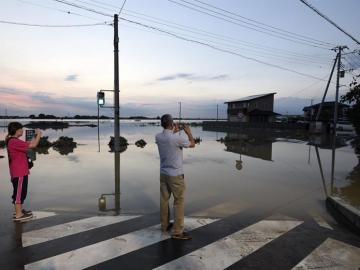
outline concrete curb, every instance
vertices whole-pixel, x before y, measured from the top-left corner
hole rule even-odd
[[[326,199],[326,205],[329,211],[333,214],[335,219],[340,223],[342,223],[346,225],[351,229],[358,234],[360,234],[360,210],[359,210],[343,201],[340,197],[331,196]]]

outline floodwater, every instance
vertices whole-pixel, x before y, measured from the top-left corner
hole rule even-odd
[[[306,209],[324,209],[325,192],[336,194],[360,209],[360,168],[359,161],[349,140],[343,139],[336,147],[334,172],[334,181],[331,180],[331,162],[332,156],[331,139],[311,138],[311,142],[319,145],[318,151],[324,175],[324,182],[322,179],[315,147],[308,144],[308,139],[299,139],[299,136],[267,135],[260,131],[253,133],[232,133],[205,131],[200,127],[192,127],[194,137],[199,137],[203,140],[193,149],[184,149],[184,165],[186,184],[186,211],[220,216],[232,212],[236,212],[251,206],[259,208],[266,207],[270,204],[277,208],[287,208],[295,211]],[[120,205],[115,204],[114,155],[107,144],[113,132],[113,122],[102,120],[100,128],[100,153],[98,149],[97,127],[74,126],[61,130],[47,129],[43,131],[43,136],[48,136],[50,141],[54,141],[61,136],[71,136],[79,145],[71,151],[59,152],[50,148],[47,154],[38,154],[29,179],[29,189],[27,207],[36,210],[80,211],[97,212],[99,199],[103,193],[106,200],[106,209],[110,211],[119,206],[122,212],[141,213],[150,213],[158,211],[159,203],[159,157],[154,137],[161,129],[156,121],[121,121],[121,135],[125,137],[130,144],[120,156]],[[7,157],[0,159],[0,208],[4,211],[12,211],[11,196],[12,189],[8,169]],[[135,141],[143,138],[148,144],[143,148],[135,147]],[[4,139],[6,130],[0,129],[0,140]],[[6,156],[6,149],[0,149],[0,155]],[[227,137],[226,141],[218,140]]]

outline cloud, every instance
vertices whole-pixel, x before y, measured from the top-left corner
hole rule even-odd
[[[169,81],[179,79],[184,79],[189,78],[193,76],[194,76],[194,74],[186,73],[177,73],[179,74],[170,75],[162,77],[156,80],[161,81]]]
[[[197,74],[191,73],[178,73],[176,74],[169,75],[162,77],[158,78],[157,81],[170,81],[180,79],[182,79],[190,81],[205,81],[224,80],[229,79],[229,76],[225,74],[221,74],[213,76],[195,75]]]
[[[68,74],[70,75],[66,76],[65,81],[71,81],[71,82],[79,80],[78,79],[78,75],[76,74]]]
[[[74,114],[96,114],[96,102],[94,98],[86,97],[80,97],[60,96],[47,92],[42,91],[34,92],[11,88],[6,88],[0,87],[1,101],[0,107],[6,106],[13,115],[25,115],[43,113],[63,115],[66,112],[74,112]]]

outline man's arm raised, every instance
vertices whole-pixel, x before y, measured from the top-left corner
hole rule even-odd
[[[195,146],[195,141],[192,135],[191,128],[187,125],[184,126],[184,131],[187,135],[190,142],[189,148],[194,148]]]

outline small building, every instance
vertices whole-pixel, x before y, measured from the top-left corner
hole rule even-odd
[[[274,95],[277,93],[267,93],[269,94],[254,95],[246,97],[231,101],[225,102],[228,106],[227,113],[228,121],[233,122],[275,122],[275,116],[280,114],[274,113]]]
[[[329,122],[333,119],[334,111],[334,106],[335,102],[333,101],[331,102],[324,102],[321,111],[321,113],[318,120],[322,122]],[[315,119],[319,110],[321,102],[320,103],[312,105],[312,106],[308,106],[303,108],[305,120],[310,121]],[[338,103],[338,120],[345,119],[348,117],[348,111],[350,106],[342,103]]]

